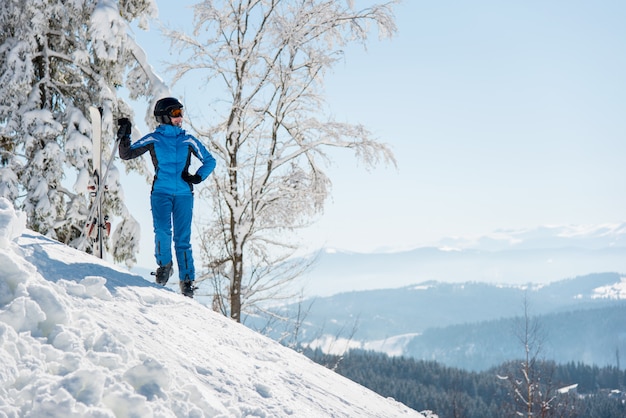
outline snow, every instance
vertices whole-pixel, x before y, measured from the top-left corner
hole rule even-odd
[[[569,386],[568,386],[558,389],[557,392],[561,394],[565,394],[576,390],[578,386],[578,384],[574,384]]]
[[[626,276],[620,278],[620,282],[612,285],[604,286],[599,287],[595,289],[591,299],[608,299],[621,300],[626,299]]]
[[[369,341],[358,341],[351,338],[350,339],[339,337],[335,335],[323,335],[306,344],[310,349],[319,349],[325,353],[333,355],[343,355],[348,351],[352,349],[371,350],[369,351],[383,352],[390,356],[402,356],[406,351],[407,345],[420,333],[408,333],[379,340]]]
[[[364,343],[364,349],[374,351],[383,352],[390,356],[401,356],[406,353],[408,344],[416,337],[420,335],[420,333],[408,333],[406,334],[398,335],[381,340],[377,340]]]
[[[391,399],[386,399],[217,313],[191,299],[155,285],[116,266],[68,247],[25,228],[25,216],[15,212],[8,200],[0,199],[0,365],[0,417],[284,417],[424,417],[417,412]]]

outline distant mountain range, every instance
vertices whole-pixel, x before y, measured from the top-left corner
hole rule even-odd
[[[580,361],[603,365],[616,363],[616,352],[620,352],[626,365],[626,276],[619,273],[599,273],[572,278],[543,285],[510,286],[475,282],[449,283],[430,281],[400,288],[350,292],[310,299],[300,304],[285,307],[279,313],[287,318],[305,317],[298,327],[298,342],[336,352],[351,347],[366,348],[391,354],[438,361],[448,365],[474,370],[482,370],[514,357],[521,352],[515,333],[518,319],[523,315],[524,300],[528,303],[529,313],[541,323],[546,333],[545,356],[560,361]],[[274,329],[274,338],[285,335],[285,330]]]
[[[441,245],[458,249],[466,249],[471,248],[489,251],[532,249],[581,248],[590,249],[600,249],[620,247],[626,247],[626,222],[619,224],[611,224],[584,226],[541,226],[533,229],[521,230],[499,230],[487,235],[476,238],[447,238],[441,241]]]
[[[542,227],[531,230],[497,231],[492,234],[475,238],[446,238],[436,246],[419,248],[410,251],[368,254],[344,252],[327,249],[317,254],[311,268],[298,284],[304,287],[306,296],[329,296],[337,293],[363,290],[395,288],[430,280],[461,283],[472,281],[503,284],[546,283],[576,276],[600,272],[626,272],[626,223],[586,227],[574,226]]]

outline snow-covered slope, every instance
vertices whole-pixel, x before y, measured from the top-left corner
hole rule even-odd
[[[15,417],[282,417],[418,417],[422,415],[393,400],[384,398],[312,362],[305,357],[211,311],[193,300],[154,285],[121,269],[25,229],[24,222],[6,200],[0,199],[0,400],[0,416]]]

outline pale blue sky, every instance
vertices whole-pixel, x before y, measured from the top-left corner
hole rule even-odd
[[[370,42],[367,52],[358,47],[346,49],[346,60],[326,80],[328,103],[336,119],[363,124],[394,149],[399,169],[382,167],[370,173],[355,164],[348,153],[337,153],[330,172],[334,192],[320,221],[305,236],[311,243],[355,251],[415,247],[434,244],[443,237],[484,235],[499,229],[533,228],[542,225],[582,225],[625,222],[626,216],[626,1],[558,1],[408,0],[396,7],[397,35],[391,40]],[[134,216],[144,220],[141,262],[152,263],[150,213],[143,205],[148,203],[148,185],[143,196],[140,190],[126,193],[146,202],[130,203]],[[135,33],[157,71],[162,62],[173,58],[167,51],[167,42],[156,33],[156,23],[151,34]],[[157,1],[163,21],[178,28],[190,26],[190,15],[180,5],[194,2]],[[173,89],[175,95],[189,95],[196,87],[183,81]],[[143,115],[144,108],[137,108],[137,116]],[[160,71],[166,82],[170,75]]]

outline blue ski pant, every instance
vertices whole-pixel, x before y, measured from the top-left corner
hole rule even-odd
[[[194,262],[190,243],[193,206],[193,194],[178,195],[151,193],[151,207],[153,218],[153,225],[155,237],[155,257],[158,265],[163,266],[172,261],[172,232],[180,280],[195,280]]]

